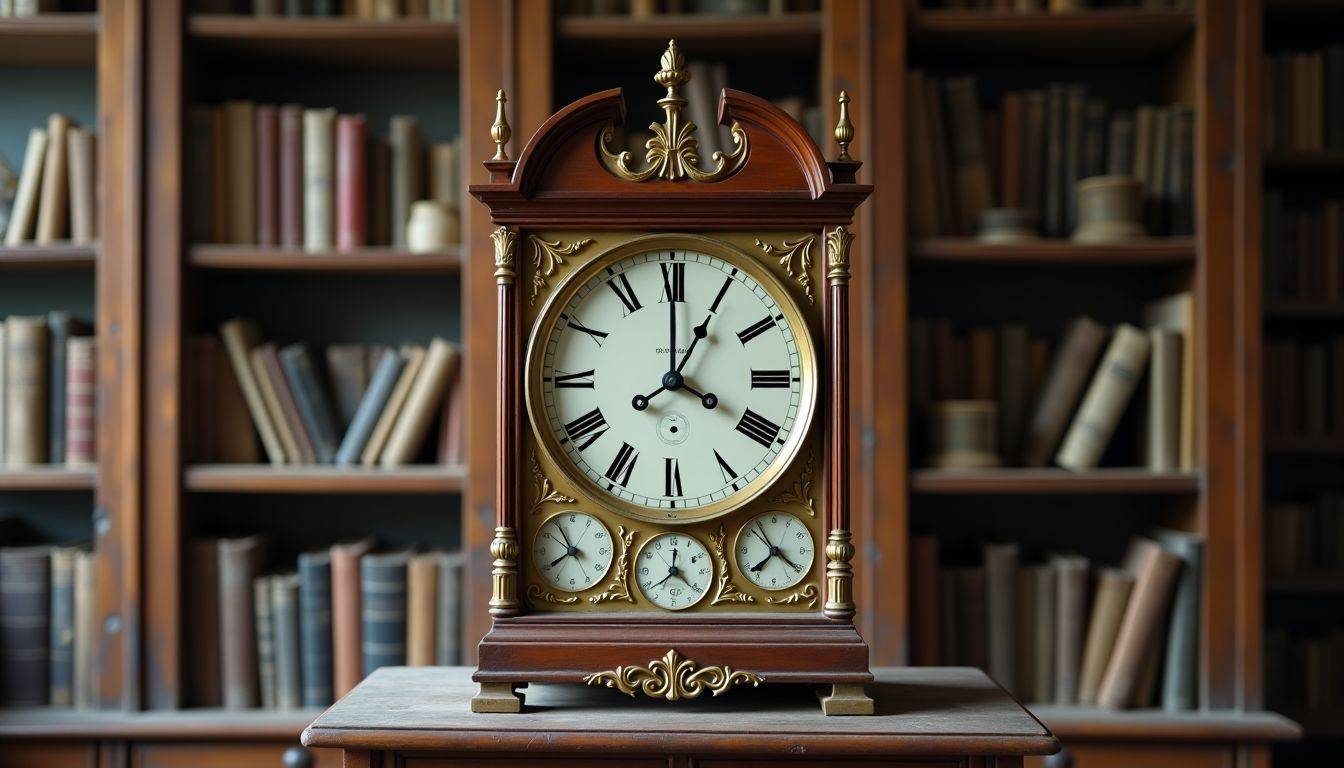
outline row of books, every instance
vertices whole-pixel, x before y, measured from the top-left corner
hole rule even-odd
[[[966,665],[980,667],[1024,701],[1114,708],[1159,706],[1174,710],[1196,708],[1203,541],[1198,535],[1163,529],[1131,539],[1121,567],[1101,567],[1078,555],[1053,555],[1041,564],[1023,564],[1017,543],[985,544],[982,564],[968,567],[941,567],[938,538],[928,534],[911,539],[912,660],[918,665]]]
[[[277,106],[236,99],[219,106],[195,107],[190,112],[189,164],[194,178],[189,214],[189,235],[193,241],[290,248],[310,251],[347,250],[374,245],[407,246],[407,228],[412,204],[427,197],[442,204],[456,221],[460,178],[458,143],[435,143],[426,150],[419,121],[412,116],[392,116],[387,139],[371,134],[364,115],[338,115],[334,109],[308,109],[292,104]]]
[[[1032,13],[1046,12],[1055,13],[1070,13],[1094,9],[1135,7],[1154,8],[1188,9],[1191,5],[1190,0],[923,0],[922,6],[928,8],[945,8],[994,10],[999,12]]]
[[[45,246],[66,240],[78,244],[89,244],[97,239],[96,140],[94,131],[79,126],[63,114],[51,114],[46,129],[34,127],[29,132],[22,167],[13,185],[2,183],[5,178],[15,174],[0,161],[0,224],[6,245],[14,246],[30,242]]]
[[[1344,438],[1344,334],[1310,343],[1291,338],[1267,339],[1264,345],[1264,413],[1266,434],[1273,438],[1335,437]]]
[[[265,708],[326,707],[378,667],[450,665],[461,663],[461,554],[442,552],[375,552],[373,540],[344,543],[299,555],[295,570],[265,575],[268,541],[263,535],[240,538],[192,540],[188,570],[190,585],[186,627],[189,658],[187,696],[190,707]]]
[[[53,311],[45,316],[10,316],[0,323],[0,465],[17,467],[40,464],[92,465],[96,460],[96,342],[90,325],[65,311]]]
[[[780,15],[793,12],[813,12],[819,9],[819,0],[562,0],[559,6],[559,14],[566,16],[600,16],[627,15],[639,19],[655,16],[693,13],[727,16]]]
[[[427,347],[411,343],[398,348],[379,345],[333,345],[326,350],[327,376],[323,375],[307,345],[301,342],[282,347],[272,342],[263,342],[259,325],[247,319],[233,319],[222,325],[219,333],[238,390],[221,393],[198,392],[203,403],[233,401],[228,413],[236,417],[240,398],[254,430],[247,439],[254,446],[259,435],[266,459],[273,464],[326,464],[395,467],[415,462],[420,456],[437,417],[440,427],[436,453],[441,464],[460,461],[463,412],[458,372],[461,355],[458,346],[436,337]],[[191,440],[196,448],[238,442],[238,425],[200,423],[193,425]],[[207,388],[219,372],[217,368],[197,373],[192,385]]]
[[[1124,323],[1110,330],[1088,317],[1075,318],[1068,325],[1047,365],[1048,343],[1020,324],[972,329],[960,337],[950,319],[911,318],[911,389],[915,413],[926,416],[933,403],[955,400],[983,400],[997,403],[1000,460],[1006,466],[1044,467],[1054,463],[1073,470],[1096,468],[1135,392],[1142,393],[1144,430],[1139,452],[1144,466],[1155,471],[1191,470],[1194,464],[1193,350],[1189,341],[1193,320],[1193,297],[1187,292],[1153,301],[1144,310],[1145,331]]]
[[[1264,284],[1266,297],[1274,300],[1296,302],[1344,302],[1344,198],[1313,201],[1309,204],[1287,204],[1281,190],[1271,189],[1264,194],[1263,238],[1264,242]]]
[[[250,13],[259,17],[345,17],[364,20],[390,21],[400,19],[410,19],[449,22],[458,20],[459,0],[200,0],[199,11],[206,13]]]
[[[44,706],[93,708],[99,706],[97,648],[99,634],[96,616],[96,558],[85,546],[32,545],[0,548],[0,706]]]
[[[1335,45],[1327,49],[1266,55],[1264,63],[1263,86],[1262,129],[1265,148],[1272,151],[1295,152],[1344,152],[1344,45]]]
[[[1302,632],[1276,626],[1267,630],[1265,640],[1265,666],[1266,704],[1268,708],[1298,712],[1323,712],[1344,706],[1344,628],[1318,632]]]
[[[0,17],[33,17],[43,13],[50,13],[59,10],[58,5],[54,0],[0,0]]]
[[[908,75],[911,232],[915,238],[975,234],[980,212],[992,208],[1024,209],[1038,214],[1041,235],[1066,238],[1077,225],[1076,181],[1089,177],[1115,174],[1136,177],[1144,191],[1144,224],[1149,235],[1187,235],[1193,233],[1194,110],[1190,105],[1142,106],[1132,109],[1111,108],[1103,99],[1090,97],[1083,83],[1051,83],[1044,89],[1005,92],[998,107],[984,110],[976,79],[970,76],[935,77],[913,69]]]
[[[1271,576],[1289,576],[1333,571],[1344,574],[1344,494],[1323,494],[1304,502],[1271,504],[1267,509],[1265,517],[1266,541],[1266,569]]]

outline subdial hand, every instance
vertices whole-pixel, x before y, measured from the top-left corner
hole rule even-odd
[[[795,570],[795,572],[801,572],[802,568],[798,565],[792,562],[784,552],[783,549],[779,549],[778,553],[780,557],[784,562]]]
[[[749,529],[750,532],[758,538],[769,548],[773,548],[773,546],[768,540],[765,536],[760,533],[755,529]]]
[[[566,552],[551,562],[548,567],[553,567],[560,563],[566,558],[570,556],[570,554],[567,550]]]
[[[764,567],[774,555],[772,554],[767,554],[765,558],[749,569],[750,571],[757,572],[761,571]]]

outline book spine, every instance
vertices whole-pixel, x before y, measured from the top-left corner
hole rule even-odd
[[[1050,83],[1046,99],[1046,134],[1044,170],[1045,174],[1043,224],[1044,234],[1051,237],[1061,237],[1066,235],[1066,196],[1071,192],[1064,187],[1066,128],[1066,87],[1060,83]]]
[[[999,371],[997,392],[999,424],[999,446],[1000,454],[1005,465],[1014,466],[1020,464],[1028,395],[1028,352],[1031,340],[1029,331],[1025,325],[1010,324],[999,327]]]
[[[1086,89],[1082,84],[1071,84],[1066,88],[1065,116],[1064,163],[1062,188],[1064,199],[1064,228],[1062,234],[1072,233],[1076,226],[1078,208],[1077,204],[1076,185],[1077,181],[1082,178],[1084,129],[1085,125]]]
[[[443,553],[440,557],[438,569],[436,648],[436,664],[441,667],[462,664],[461,643],[461,594],[464,565],[464,556],[460,553]]]
[[[445,401],[445,412],[442,422],[442,433],[440,443],[439,463],[451,466],[460,465],[463,461],[463,445],[466,413],[464,401],[465,393],[464,377],[459,375],[452,382],[449,388],[449,394]]]
[[[460,173],[459,142],[455,140],[451,142],[436,143],[431,148],[431,159],[430,192],[433,199],[446,205],[455,211],[460,204]]]
[[[259,105],[255,111],[256,178],[257,188],[255,199],[258,245],[272,247],[280,244],[280,206],[279,202],[280,186],[280,159],[279,113],[275,105]]]
[[[44,463],[48,458],[47,446],[48,390],[48,330],[45,318],[12,316],[6,322],[6,453],[6,463],[12,466],[21,466]]]
[[[274,576],[270,581],[275,669],[275,706],[280,709],[296,709],[301,706],[302,698],[300,636],[300,623],[298,599],[299,583],[297,574]]]
[[[71,547],[52,550],[50,561],[51,566],[50,579],[49,674],[49,703],[53,706],[68,707],[74,705],[74,635],[75,631],[74,578],[74,569],[77,550]]]
[[[1180,573],[1176,586],[1172,605],[1170,626],[1164,656],[1161,706],[1169,711],[1196,709],[1198,688],[1198,653],[1200,633],[1200,596],[1203,568],[1203,540],[1192,536],[1177,534],[1169,536],[1159,535],[1160,543],[1181,560]],[[1329,541],[1338,542],[1344,537],[1335,535]],[[1344,519],[1344,513],[1335,517]]]
[[[332,590],[332,625],[334,698],[340,698],[350,691],[362,678],[362,628],[361,559],[371,547],[371,542],[362,541],[354,543],[333,546],[331,552]]]
[[[1026,93],[1024,97],[1024,142],[1022,169],[1022,205],[1029,210],[1035,212],[1038,218],[1043,214],[1045,174],[1046,134],[1046,94],[1038,89]]]
[[[48,136],[45,130],[38,128],[32,128],[29,133],[20,177],[13,202],[6,232],[5,243],[10,246],[18,245],[28,239],[33,228],[37,211],[39,190],[44,166],[44,159],[48,144]]]
[[[910,546],[911,576],[910,592],[911,618],[911,662],[917,666],[937,666],[940,643],[938,613],[938,587],[939,553],[937,537],[930,535],[919,535],[911,538]]]
[[[1017,613],[1015,605],[1019,551],[1016,544],[991,544],[984,547],[984,559],[987,589],[988,671],[991,677],[1011,692],[1015,692],[1017,680],[1016,662],[1017,658],[1016,639],[1014,628]]]
[[[366,150],[367,171],[369,180],[367,198],[368,241],[370,245],[391,245],[391,148],[387,139],[370,134]]]
[[[1083,557],[1061,557],[1054,560],[1057,584],[1054,695],[1053,699],[1056,704],[1072,705],[1077,703],[1086,618],[1089,562]]]
[[[51,244],[66,237],[69,209],[68,146],[68,135],[71,124],[69,117],[53,113],[48,120],[48,144],[45,160],[35,241],[40,245]]]
[[[1079,685],[1079,703],[1090,706],[1097,704],[1097,695],[1104,669],[1113,649],[1119,627],[1133,584],[1133,577],[1124,570],[1112,568],[1103,570],[1098,577],[1096,592],[1085,641]]]
[[[68,341],[71,335],[72,318],[67,311],[51,311],[47,316],[49,347],[48,352],[47,433],[47,463],[59,464],[64,461],[66,450],[66,391],[68,364]]]
[[[1146,467],[1158,472],[1175,471],[1179,465],[1180,437],[1181,377],[1183,335],[1178,331],[1154,327],[1149,332],[1152,359],[1148,381],[1146,440]]]
[[[273,425],[285,454],[286,462],[292,464],[306,463],[307,457],[300,451],[296,434],[301,429],[290,423],[289,416],[282,408],[277,390],[284,386],[283,378],[273,376],[267,365],[268,353],[274,355],[274,343],[266,343],[251,350],[249,361],[270,421]]]
[[[411,462],[423,444],[433,417],[438,411],[438,405],[446,394],[447,383],[455,374],[460,357],[457,348],[442,339],[435,338],[431,343],[421,370],[417,376],[389,437],[380,461],[383,466],[397,466]]]
[[[403,552],[383,555],[369,555],[362,560],[360,588],[362,595],[362,669],[365,677],[382,666],[397,666],[406,664],[407,557]]]
[[[267,344],[262,347],[262,363],[264,367],[264,374],[272,383],[283,424],[287,425],[295,440],[298,461],[307,464],[317,463],[317,457],[312,440],[302,420],[293,391],[293,386],[285,374],[274,344]]]
[[[309,109],[304,111],[304,145],[303,150],[304,172],[304,249],[311,252],[329,251],[333,247],[334,225],[334,186],[335,172],[334,143],[335,109]]]
[[[186,564],[184,642],[188,649],[185,668],[185,700],[189,707],[219,707],[223,704],[221,659],[219,546],[216,540],[192,540],[188,545],[189,558]]]
[[[75,626],[73,651],[74,655],[73,683],[74,687],[74,704],[77,708],[88,709],[96,708],[100,703],[100,681],[98,673],[98,629],[96,603],[96,553],[79,551],[76,555],[74,569],[75,586],[74,595]]]
[[[303,109],[299,106],[290,104],[279,107],[279,150],[278,154],[279,170],[278,188],[279,228],[279,243],[283,248],[294,249],[302,248],[304,243],[304,163],[303,144],[304,140]]]
[[[1136,691],[1144,658],[1169,603],[1172,588],[1179,565],[1179,559],[1148,539],[1136,542],[1136,553],[1126,558],[1135,562],[1133,568],[1126,568],[1135,576],[1135,583],[1117,634],[1117,638],[1098,691],[1097,701],[1101,707],[1120,708],[1130,705]]]
[[[425,349],[410,344],[402,350],[401,354],[405,361],[402,371],[377,420],[361,455],[361,465],[371,467],[377,464],[395,424],[426,357]]]
[[[234,244],[255,244],[257,240],[256,213],[256,145],[255,104],[247,101],[227,101],[223,108],[226,134],[225,167],[227,242]]]
[[[48,704],[49,688],[49,666],[50,576],[49,550],[45,547],[22,547],[0,550],[0,706],[42,706]]]
[[[1024,701],[1030,699],[1034,691],[1035,672],[1034,665],[1035,643],[1035,590],[1036,570],[1046,566],[1034,565],[1019,567],[1016,588],[1016,616],[1015,639],[1017,652],[1015,696]]]
[[[276,669],[275,646],[271,584],[274,577],[261,577],[253,580],[253,599],[252,604],[255,614],[255,638],[257,667],[256,671],[260,696],[260,706],[267,709],[276,708]]]
[[[73,126],[68,135],[68,156],[70,207],[70,227],[72,243],[79,245],[88,245],[97,239],[96,170],[96,140],[94,131]]]
[[[391,165],[390,183],[391,187],[391,244],[397,248],[405,248],[407,225],[409,221],[411,204],[420,198],[422,185],[423,163],[419,122],[412,116],[393,116],[390,123]]]
[[[957,197],[957,232],[962,235],[973,235],[979,213],[993,204],[987,158],[974,78],[956,77],[945,80],[946,106],[952,129],[952,175]]]
[[[366,139],[367,129],[363,115],[341,115],[338,120],[337,130],[336,171],[337,218],[336,228],[337,248],[341,250],[351,250],[367,245],[366,196],[367,192]]]
[[[1171,109],[1170,169],[1168,173],[1169,234],[1176,236],[1188,236],[1194,234],[1194,142],[1195,120],[1194,108],[1188,105],[1175,105]]]
[[[431,553],[411,556],[407,569],[407,593],[406,664],[410,666],[433,666],[436,661],[436,650],[435,633],[437,629],[436,618],[438,599],[438,555]]]
[[[1128,324],[1120,324],[1056,456],[1056,461],[1063,467],[1077,471],[1095,467],[1110,440],[1116,426],[1137,385],[1146,365],[1149,351],[1148,336]]]
[[[285,452],[275,428],[271,422],[256,378],[250,362],[250,350],[257,345],[259,333],[254,324],[241,318],[225,322],[220,328],[220,335],[252,421],[260,438],[270,463],[280,465],[285,464]]]
[[[307,347],[301,343],[283,348],[280,352],[280,359],[305,428],[311,441],[318,461],[325,464],[333,462],[337,445],[336,430],[330,404],[323,390]]]
[[[233,181],[229,170],[230,150],[228,135],[228,119],[225,109],[221,106],[211,110],[212,123],[211,166],[210,180],[211,184],[210,236],[204,241],[216,243],[230,243],[230,217],[229,206],[232,199],[230,195]]]
[[[253,537],[239,540],[222,540],[218,542],[221,676],[223,706],[228,709],[243,709],[257,707],[261,702],[258,684],[258,631],[254,604],[253,585],[261,560],[261,541]]]
[[[299,608],[302,672],[302,704],[306,707],[323,707],[333,703],[332,604],[332,583],[331,560],[329,552],[303,553],[298,559],[299,579]]]
[[[1030,700],[1038,702],[1053,701],[1054,695],[1057,583],[1057,570],[1052,564],[1037,568],[1034,589],[1036,610],[1034,631],[1035,647],[1033,666],[1035,677]]]
[[[335,344],[327,347],[325,353],[328,380],[331,385],[333,403],[337,419],[337,427],[342,430],[348,427],[368,386],[371,368],[368,363],[365,345],[353,344]]]
[[[398,351],[390,349],[385,351],[375,371],[345,434],[335,457],[335,464],[346,466],[357,464],[375,425],[387,402],[405,364],[405,359]]]
[[[986,578],[985,569],[980,566],[957,569],[958,584],[957,588],[958,624],[960,631],[958,652],[958,663],[983,669],[988,666]]]

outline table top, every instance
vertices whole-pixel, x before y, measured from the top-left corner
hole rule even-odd
[[[302,736],[306,746],[354,749],[406,749],[442,751],[565,752],[597,749],[615,753],[667,753],[954,756],[983,755],[1009,756],[1051,754],[1059,744],[1047,728],[977,668],[877,668],[867,691],[876,700],[874,716],[823,717],[812,686],[765,685],[758,689],[737,688],[719,698],[672,702],[629,697],[610,689],[573,685],[529,685],[525,690],[526,706],[521,714],[473,714],[468,703],[476,691],[469,668],[381,668],[315,720]]]

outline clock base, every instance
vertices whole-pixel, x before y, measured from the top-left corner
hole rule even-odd
[[[516,685],[511,683],[480,683],[478,693],[471,698],[470,708],[473,713],[520,713],[524,702],[522,694],[516,692]]]
[[[874,701],[866,693],[864,686],[851,684],[833,684],[829,694],[823,690],[818,692],[818,697],[823,714],[827,716],[839,716],[870,715],[874,714]]]

